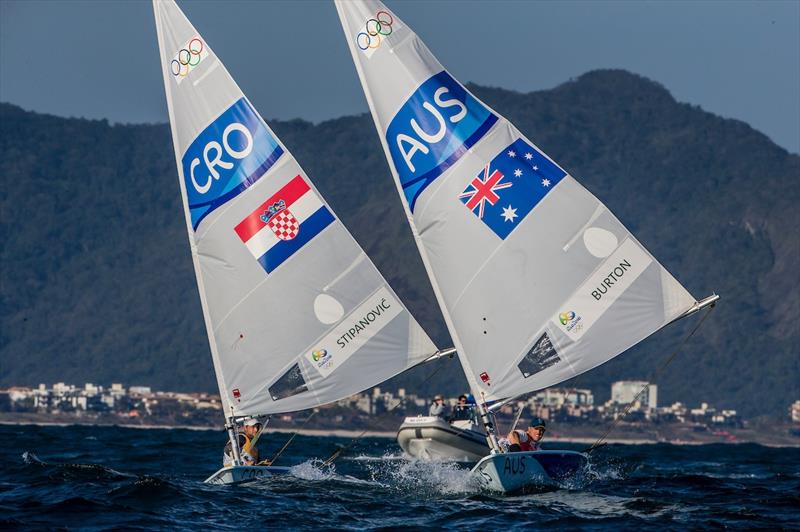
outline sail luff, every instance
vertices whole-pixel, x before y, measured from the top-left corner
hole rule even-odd
[[[409,206],[406,202],[401,201],[405,215],[413,236],[415,244],[426,271],[449,333],[453,341],[459,361],[462,366],[470,388],[476,398],[481,396],[481,392],[474,377],[474,373],[464,353],[464,347],[460,339],[444,300],[426,250],[421,242],[414,218]],[[371,92],[366,82],[362,68],[357,58],[355,49],[348,45],[349,50],[362,85],[367,102],[377,131],[384,131],[384,127],[379,118]],[[346,42],[352,31],[342,10],[342,0],[333,0],[335,5],[345,37]],[[399,195],[403,197],[403,191],[399,176],[394,166],[390,164],[390,170]],[[390,151],[384,135],[378,135],[385,153],[388,159]]]
[[[187,194],[182,183],[182,177],[178,173],[177,178],[182,201],[187,233],[196,281],[198,288],[201,306],[215,373],[220,395],[223,413],[226,418],[231,414],[231,406],[228,396],[211,319],[195,241],[190,214],[188,208]],[[159,46],[159,62],[162,67],[162,77],[167,98],[170,129],[173,139],[177,139],[177,125],[171,100],[171,89],[165,63],[165,47],[163,31],[163,21],[158,9],[158,3],[164,0],[153,0],[152,2]],[[175,155],[176,165],[180,169],[181,157],[177,142],[173,142],[173,151]],[[182,13],[180,7],[175,7]]]

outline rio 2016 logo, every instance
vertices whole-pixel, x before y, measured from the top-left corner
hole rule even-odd
[[[559,319],[560,323],[564,326],[567,332],[574,330],[573,329],[579,330],[584,326],[578,323],[581,321],[581,317],[577,315],[574,311],[567,311],[559,314]]]
[[[425,188],[466,153],[468,149],[479,141],[499,119],[444,70],[421,84],[392,119],[387,129],[386,140],[409,206],[413,213],[417,198]]]
[[[318,363],[317,364],[319,368],[331,361],[331,356],[326,349],[320,349],[318,350],[313,350],[311,356],[313,361]]]
[[[575,312],[571,311],[567,312],[564,312],[559,314],[559,319],[562,325],[566,325],[569,322],[575,318]]]
[[[244,98],[240,98],[195,138],[182,157],[183,176],[193,227],[195,231],[203,218],[256,182],[275,162],[283,152],[276,139],[272,136],[259,116]]]
[[[381,44],[384,38],[392,34],[394,19],[388,11],[378,11],[374,17],[367,20],[363,30],[356,34],[355,41],[358,48],[369,58]]]

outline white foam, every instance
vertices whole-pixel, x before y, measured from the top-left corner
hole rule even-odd
[[[454,462],[434,461],[425,461],[405,458],[397,461],[393,457],[386,461],[368,463],[368,467],[374,480],[392,489],[408,492],[413,492],[422,496],[450,495],[475,492],[480,491],[479,482],[470,474],[470,470]]]
[[[347,475],[341,475],[336,470],[334,464],[325,465],[324,461],[317,459],[312,459],[294,466],[289,469],[289,473],[293,476],[302,480],[319,481],[335,481],[362,484],[374,484],[374,483]]]

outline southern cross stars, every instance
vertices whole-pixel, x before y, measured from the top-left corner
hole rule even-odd
[[[509,203],[509,207],[503,208],[502,216],[507,223],[509,221],[513,223],[515,218],[520,216],[516,214],[517,209],[513,208]]]
[[[524,157],[525,157],[526,160],[531,160],[533,157],[534,156],[530,153],[526,153]]]
[[[521,177],[523,172],[522,171],[521,169],[516,169],[514,172],[514,176],[517,177]]]
[[[545,179],[542,180],[542,186],[547,187],[549,187],[551,183],[550,180],[545,178]]]
[[[509,157],[513,157],[512,158],[516,156],[516,154],[513,150],[509,150],[507,153]]]

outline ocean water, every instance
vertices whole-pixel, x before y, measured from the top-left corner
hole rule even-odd
[[[466,470],[452,463],[425,463],[403,459],[394,440],[366,438],[329,468],[319,465],[348,438],[298,436],[276,465],[293,465],[291,475],[240,486],[209,486],[201,482],[219,467],[225,436],[224,432],[106,427],[78,427],[0,426],[0,529],[168,529],[172,530],[245,529],[421,529],[633,529],[638,530],[748,528],[789,529],[800,527],[800,449],[763,447],[758,445],[610,445],[597,450],[582,477],[555,491],[510,497],[482,492],[471,482]],[[289,434],[267,434],[258,445],[268,457],[287,441]],[[553,444],[549,447],[581,449],[581,445]]]

